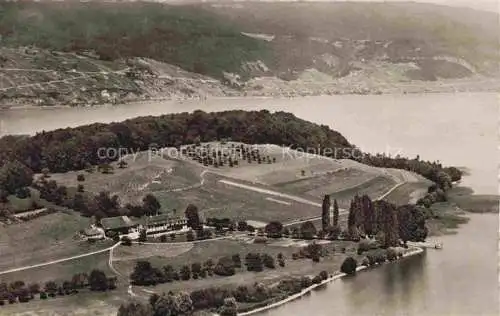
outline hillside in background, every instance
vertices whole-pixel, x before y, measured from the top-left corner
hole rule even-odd
[[[65,3],[28,3],[5,5],[0,17],[0,33],[5,46],[21,46],[32,45],[49,50],[82,52],[93,51],[103,60],[114,60],[131,57],[145,57],[170,63],[189,71],[220,78],[223,70],[229,72],[239,72],[243,60],[265,59],[266,44],[241,34],[234,24],[228,23],[206,11],[190,7],[172,6],[165,6],[149,3]]]
[[[273,37],[271,42],[278,57],[273,68],[284,71],[292,64],[297,65],[295,70],[314,66],[321,69],[331,68],[325,55],[336,64],[337,73],[341,75],[353,69],[352,62],[369,60],[388,61],[392,63],[405,62],[414,62],[421,68],[412,75],[430,79],[437,77],[454,77],[467,75],[474,70],[483,73],[492,73],[498,70],[498,15],[469,9],[414,3],[358,3],[354,2],[334,3],[315,3],[307,2],[285,3],[244,2],[240,4],[204,4],[206,9],[231,21],[250,33],[266,34]],[[462,60],[462,62],[453,61],[453,58]]]
[[[346,93],[391,93],[397,87],[409,92],[426,89],[429,82],[485,78],[498,75],[498,15],[491,13],[426,4],[400,3],[225,3],[195,3],[180,5],[129,2],[125,3],[81,2],[34,3],[28,2],[3,4],[0,8],[0,101],[4,106],[20,104],[52,105],[57,104],[85,105],[130,101],[151,98],[251,95]],[[488,86],[481,84],[472,89]]]

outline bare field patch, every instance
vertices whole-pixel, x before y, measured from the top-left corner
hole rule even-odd
[[[75,234],[79,231],[89,226],[89,219],[82,217],[78,214],[54,213],[37,218],[23,223],[4,226],[0,226],[0,270],[5,270],[28,265],[41,263],[68,257],[109,247],[113,243],[104,241],[92,245],[87,242],[76,238]]]
[[[113,253],[113,262],[133,260],[144,259],[151,257],[157,257],[170,258],[178,256],[186,252],[191,250],[193,248],[193,244],[189,244],[161,243],[151,245],[153,244],[140,244],[142,245],[134,244],[131,246],[123,246],[116,248]]]

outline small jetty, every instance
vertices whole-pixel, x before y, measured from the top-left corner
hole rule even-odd
[[[443,244],[438,242],[435,243],[431,242],[412,242],[407,244],[422,248],[443,249]]]

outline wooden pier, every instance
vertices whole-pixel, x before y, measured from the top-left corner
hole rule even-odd
[[[441,249],[443,248],[443,244],[438,242],[434,243],[432,242],[408,242],[408,245],[422,248]]]

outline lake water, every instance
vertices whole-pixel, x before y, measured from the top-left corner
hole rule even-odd
[[[467,167],[470,173],[462,182],[471,187],[479,194],[498,194],[498,145],[497,136],[499,117],[498,99],[496,93],[474,94],[451,94],[356,96],[332,96],[289,99],[219,99],[200,101],[145,103],[94,109],[54,109],[12,110],[0,112],[1,133],[30,134],[40,131],[95,122],[118,121],[137,116],[162,114],[202,109],[208,112],[235,109],[254,110],[258,109],[281,110],[293,113],[301,118],[327,125],[339,131],[352,143],[369,152],[382,152],[412,157],[418,155],[425,160],[440,160],[443,164]],[[498,214],[472,215],[470,223],[461,227],[457,235],[439,238],[444,244],[444,250],[430,250],[423,256],[410,258],[401,263],[384,266],[359,275],[352,279],[338,281],[317,293],[263,314],[272,316],[299,315],[429,315],[433,316],[454,315],[499,315],[499,299],[497,270]]]
[[[354,278],[337,280],[326,288],[312,293],[307,296],[276,309],[259,314],[270,316],[309,315],[320,316],[343,315],[420,316],[424,315],[441,316],[464,316],[483,315],[494,316],[499,315],[498,301],[497,250],[498,231],[497,227],[498,217],[494,214],[473,214],[468,224],[461,227],[457,235],[449,235],[438,239],[445,245],[442,250],[429,249],[422,255],[407,258],[399,262],[361,272]]]

